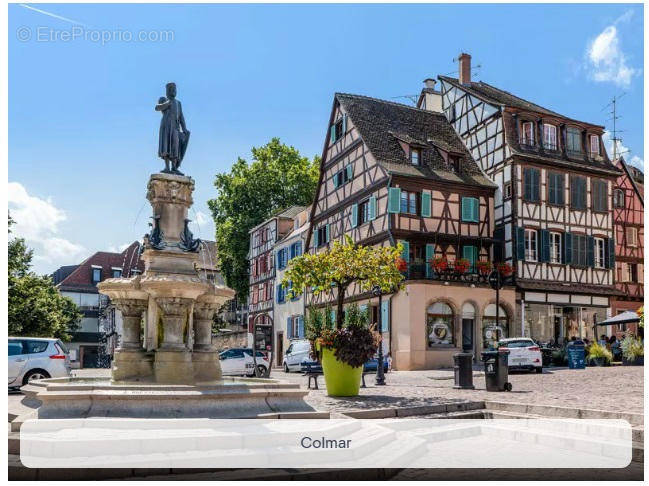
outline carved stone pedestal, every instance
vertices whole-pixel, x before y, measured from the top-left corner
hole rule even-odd
[[[178,384],[194,384],[194,376],[192,358],[192,353],[188,350],[170,350],[158,349],[155,353],[155,360],[153,365],[155,380],[157,383]]]
[[[210,292],[199,296],[194,305],[193,312],[194,335],[193,356],[195,377],[196,381],[206,381],[219,380],[222,376],[219,357],[218,353],[212,343],[212,324],[214,315],[220,307],[223,299],[218,297],[215,292]]]
[[[112,381],[150,381],[153,377],[153,356],[141,349],[123,349],[119,348],[115,350],[112,368]]]

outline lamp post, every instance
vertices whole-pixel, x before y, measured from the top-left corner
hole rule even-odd
[[[377,361],[377,371],[376,376],[375,385],[382,386],[386,384],[385,381],[383,362],[383,348],[382,346],[383,340],[381,328],[382,321],[382,317],[381,313],[382,309],[382,291],[380,286],[375,286],[372,291],[374,296],[378,297],[378,318],[377,327],[379,331],[380,340],[379,343]]]

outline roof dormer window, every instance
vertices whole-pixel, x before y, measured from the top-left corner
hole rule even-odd
[[[411,148],[410,153],[410,160],[411,164],[417,166],[421,165],[421,149],[417,148]]]
[[[590,156],[593,157],[597,157],[601,155],[600,153],[600,149],[599,136],[597,135],[590,135],[589,138],[589,148]]]
[[[545,149],[550,150],[558,150],[557,135],[557,126],[545,123],[543,125],[543,144]]]
[[[461,159],[462,158],[456,155],[449,155],[448,160],[449,169],[458,174],[460,171]]]
[[[522,122],[522,130],[521,137],[522,135],[521,145],[534,146],[535,142],[534,133],[534,126],[533,122]]]

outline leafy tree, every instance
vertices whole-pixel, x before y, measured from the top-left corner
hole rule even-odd
[[[228,173],[217,174],[214,184],[217,190],[217,197],[208,202],[216,227],[216,239],[221,267],[226,283],[236,291],[244,301],[248,294],[248,271],[249,231],[278,211],[294,205],[307,205],[312,202],[318,182],[320,160],[318,156],[311,160],[302,156],[296,149],[280,142],[279,138],[274,138],[263,147],[252,147],[253,162],[249,163],[240,157]]]
[[[61,296],[48,276],[39,276],[30,271],[33,251],[27,248],[23,238],[12,238],[8,244],[8,334],[16,336],[32,336],[55,337],[65,340],[70,340],[67,331],[74,331],[83,316],[76,305],[70,298]],[[14,221],[9,216],[9,235]]]
[[[351,284],[358,283],[361,290],[367,291],[379,286],[383,292],[391,292],[396,288],[400,288],[403,276],[399,269],[399,262],[402,249],[401,245],[382,247],[361,246],[354,243],[350,236],[346,235],[344,244],[335,240],[330,249],[314,254],[307,253],[292,259],[281,283],[288,288],[292,282],[292,292],[301,293],[308,288],[317,296],[334,288],[336,292],[336,329],[342,329],[344,321],[343,305],[347,290]]]

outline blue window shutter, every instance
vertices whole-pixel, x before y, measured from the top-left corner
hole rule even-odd
[[[548,262],[550,254],[550,244],[549,231],[542,228],[539,232],[540,245],[539,250],[539,262]]]
[[[402,254],[402,258],[407,262],[409,262],[409,242],[405,240],[399,240],[398,243],[401,243],[403,247]]]
[[[353,165],[350,164],[345,167],[345,168],[347,179],[347,180],[351,180],[353,177]]]
[[[426,244],[425,250],[426,266],[426,277],[431,279],[432,275],[432,270],[431,263],[434,258],[434,256],[435,248],[433,244]]]
[[[567,264],[571,264],[572,262],[572,234],[566,232],[564,235],[564,249],[563,253],[564,257],[564,263]]]
[[[424,217],[430,217],[431,215],[431,194],[428,192],[422,192],[421,199],[421,216]]]
[[[299,338],[303,338],[305,337],[304,326],[304,320],[303,316],[298,316],[298,336]]]
[[[344,114],[342,120],[342,132],[343,136],[344,136],[347,130],[347,116],[348,115]]]
[[[369,220],[374,220],[376,217],[376,197],[372,195],[369,199],[369,211],[368,209],[369,215]]]
[[[330,224],[327,224],[325,227],[325,241],[327,244],[330,240]]]
[[[276,260],[277,264],[276,265],[278,269],[281,269],[281,250],[278,250],[276,253]]]
[[[300,256],[302,253],[302,243],[303,242],[299,241],[296,244],[296,255],[294,256]]]
[[[388,213],[400,213],[401,188],[389,188],[388,205]]]
[[[316,228],[313,233],[314,239],[314,247],[319,247],[319,241],[318,237],[319,231],[318,233],[318,228]]]
[[[517,256],[517,260],[521,261],[525,261],[525,230],[521,227],[516,227],[516,240]]]
[[[358,224],[358,204],[353,204],[351,208],[351,222],[352,228],[354,228],[359,225]]]
[[[384,300],[381,304],[381,332],[387,332],[389,329],[389,323],[390,319],[389,310],[389,300]]]
[[[594,258],[594,245],[595,241],[593,236],[587,236],[587,265],[591,267],[594,267],[595,263]]]
[[[277,284],[279,285],[276,285],[276,301],[277,303],[281,303],[281,284]]]

